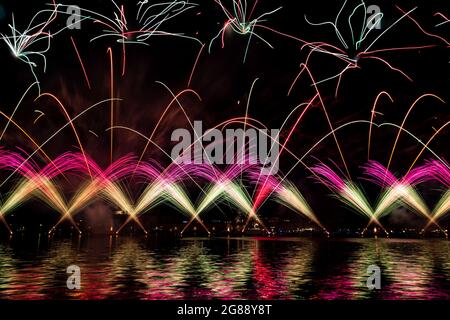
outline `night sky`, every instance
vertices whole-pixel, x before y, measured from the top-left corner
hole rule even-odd
[[[167,23],[163,29],[196,37],[205,46],[200,55],[189,87],[199,94],[201,101],[193,94],[186,94],[179,98],[191,120],[202,120],[206,128],[212,127],[230,118],[244,116],[251,85],[257,79],[250,100],[249,115],[265,124],[269,128],[278,128],[294,108],[314,97],[316,90],[306,72],[299,78],[288,96],[288,91],[311,50],[292,38],[297,37],[309,42],[323,42],[342,47],[332,26],[313,26],[306,23],[305,17],[314,22],[333,21],[343,1],[299,1],[259,0],[253,14],[257,16],[283,6],[280,10],[266,17],[261,24],[267,28],[255,28],[255,32],[274,47],[272,48],[256,37],[251,38],[245,64],[243,60],[249,37],[226,30],[223,49],[219,36],[208,53],[208,44],[225,24],[226,16],[214,0],[198,0],[199,5]],[[371,49],[434,46],[421,49],[388,51],[374,54],[409,76],[412,82],[377,59],[359,59],[358,68],[344,72],[336,97],[336,79],[317,85],[334,128],[355,120],[369,120],[375,99],[381,91],[387,91],[395,101],[382,97],[379,101],[375,123],[389,122],[400,125],[409,107],[421,95],[429,93],[439,96],[446,104],[432,98],[424,98],[408,117],[405,128],[423,141],[427,141],[436,130],[450,120],[448,109],[450,78],[449,67],[450,57],[448,44],[450,23],[435,26],[444,20],[436,12],[449,16],[446,1],[373,1],[369,3],[378,5],[384,15],[381,28],[370,34],[364,43],[370,43],[390,25],[402,16],[400,9],[408,11],[417,6],[411,15],[428,34],[424,33],[411,19],[405,17],[383,35]],[[46,55],[47,69],[44,74],[42,59],[36,58],[38,65],[35,70],[43,92],[51,92],[63,102],[72,117],[91,105],[110,96],[110,64],[108,48],[112,48],[114,66],[115,96],[122,100],[115,107],[115,124],[131,128],[149,136],[172,96],[162,83],[176,93],[186,89],[190,75],[201,45],[194,40],[157,36],[151,37],[143,44],[126,44],[126,73],[122,76],[122,46],[115,38],[107,37],[91,42],[92,38],[102,33],[103,28],[91,21],[81,21],[81,30],[66,30],[52,38],[50,48]],[[330,196],[330,191],[311,177],[311,172],[299,165],[289,175],[288,179],[296,184],[324,225],[333,227],[346,225],[358,221],[358,216]],[[15,121],[25,128],[41,143],[67,122],[65,117],[51,99],[43,96],[37,100],[38,92],[34,87],[26,96],[14,115]],[[1,73],[0,110],[10,116],[18,101],[34,80],[28,65],[14,57],[2,40],[0,44]],[[88,112],[75,123],[85,151],[102,166],[109,164],[109,103]],[[361,179],[361,168],[367,161],[368,123],[352,125],[336,133],[353,180],[362,185],[372,203],[377,199],[380,188]],[[293,132],[286,146],[300,157],[331,130],[317,99]],[[0,1],[0,29],[2,34],[9,33],[8,25],[13,12],[17,28],[21,29],[37,11],[50,7],[47,1]],[[384,125],[373,128],[371,159],[386,165],[398,130]],[[405,173],[422,147],[408,135],[401,135],[390,169],[400,176]],[[312,166],[321,161],[338,170],[345,170],[334,140],[331,136],[305,157],[305,165]],[[340,72],[345,64],[335,57],[317,52],[310,57],[308,67],[316,81]],[[174,107],[164,119],[155,136],[155,141],[170,153],[170,135],[175,128],[190,128],[180,109]],[[146,141],[132,132],[116,129],[114,133],[114,159],[130,153],[141,154]],[[78,151],[78,143],[69,127],[43,148],[50,156],[55,157],[66,151]],[[0,143],[3,148],[31,153],[36,149],[11,123]],[[76,4],[112,17],[115,7],[111,1],[70,1],[63,4]],[[442,185],[430,182],[417,187],[431,209],[442,193]],[[449,158],[449,131],[444,129],[429,146],[443,159]],[[302,221],[301,217],[280,205],[273,203],[261,208],[261,217],[284,216]],[[346,18],[358,2],[350,0],[342,14],[340,25],[344,39],[351,39]],[[132,30],[136,13],[135,1],[119,1],[126,10],[129,25]],[[144,159],[154,159],[167,165],[169,161],[157,148],[149,147]],[[296,161],[287,154],[282,154],[279,173],[287,173]],[[282,142],[304,108],[300,107],[290,119],[280,138]],[[85,67],[91,85],[89,89],[73,45],[74,40]],[[64,27],[67,16],[60,13],[52,25],[53,31]],[[46,113],[35,124],[36,109]],[[433,157],[426,151],[418,163]],[[35,161],[45,164],[43,157],[35,156]],[[4,116],[0,121],[0,129],[7,123]],[[225,5],[231,7],[231,1],[222,0]],[[412,214],[408,222],[414,224],[415,218]],[[356,55],[350,48],[348,55]]]

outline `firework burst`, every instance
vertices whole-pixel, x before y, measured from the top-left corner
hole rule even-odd
[[[337,73],[323,79],[317,81],[316,84],[324,83],[332,80],[337,79],[337,83],[335,91],[335,96],[337,96],[340,84],[343,76],[348,70],[360,68],[360,60],[373,60],[381,63],[391,70],[401,75],[409,81],[414,81],[407,73],[394,66],[381,56],[382,53],[408,50],[414,50],[434,47],[435,45],[410,46],[376,49],[372,49],[382,37],[418,8],[416,7],[406,12],[401,10],[402,14],[399,18],[389,25],[384,27],[384,31],[377,31],[381,26],[383,19],[383,13],[376,9],[371,16],[367,17],[368,7],[363,0],[353,8],[348,15],[346,20],[342,16],[348,1],[345,0],[333,21],[313,22],[305,15],[305,20],[309,25],[318,27],[327,26],[331,27],[334,31],[339,44],[337,45],[325,42],[308,42],[303,45],[303,49],[307,47],[311,49],[306,60],[307,65],[314,53],[318,53],[335,58],[338,62],[342,62],[344,67]],[[347,27],[349,32],[343,31],[344,25]],[[351,35],[350,39],[346,39],[346,33]]]
[[[232,1],[232,9],[228,9],[221,0],[214,0],[221,8],[227,19],[223,26],[210,42],[208,47],[209,53],[215,40],[220,38],[222,49],[225,45],[225,33],[229,28],[235,33],[239,35],[248,37],[247,45],[244,53],[243,62],[245,63],[252,37],[254,37],[260,40],[272,49],[274,47],[254,30],[259,28],[265,22],[267,21],[267,17],[280,10],[283,7],[279,7],[273,10],[263,13],[258,16],[253,16],[259,0],[254,0],[253,6],[249,6],[247,0]]]

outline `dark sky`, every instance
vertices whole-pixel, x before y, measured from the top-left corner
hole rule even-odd
[[[106,50],[111,46],[114,58],[115,94],[123,100],[116,105],[116,123],[149,135],[172,96],[158,81],[177,93],[185,89],[200,46],[197,42],[170,37],[152,37],[147,41],[148,45],[130,44],[126,46],[126,74],[121,76],[122,46],[112,38],[104,38],[93,42],[89,41],[102,32],[102,27],[84,20],[81,30],[65,31],[53,38],[47,56],[47,71],[43,72],[41,59],[36,70],[43,92],[51,92],[60,98],[72,117],[92,104],[109,97],[109,56]],[[206,47],[223,25],[226,18],[214,0],[199,0],[199,6],[168,23],[165,29],[194,36],[207,45],[201,55],[190,86],[201,96],[201,102],[192,94],[186,94],[181,100],[191,120],[203,120],[205,126],[211,127],[229,118],[243,116],[251,84],[258,77],[250,102],[249,114],[271,128],[278,128],[294,107],[311,99],[316,93],[307,76],[302,76],[288,97],[287,92],[310,51],[297,41],[263,28],[254,30],[273,46],[273,50],[254,36],[251,40],[246,62],[242,61],[249,37],[230,32],[225,35],[225,47],[221,48],[220,39],[214,42],[210,54]],[[449,66],[450,58],[448,46],[440,39],[423,33],[410,19],[404,18],[374,45],[373,50],[400,47],[436,45],[432,48],[379,53],[375,55],[411,76],[412,82],[376,59],[360,59],[359,69],[348,70],[342,78],[339,91],[335,98],[336,80],[320,85],[319,89],[332,123],[336,127],[350,121],[370,119],[371,109],[376,96],[382,90],[388,91],[394,99],[393,103],[384,98],[380,99],[376,121],[400,124],[406,112],[415,99],[426,93],[433,93],[448,102],[450,79]],[[254,12],[256,16],[283,6],[280,10],[266,18],[262,25],[311,42],[320,41],[340,46],[332,26],[312,26],[306,23],[304,15],[316,22],[333,20],[342,5],[341,1],[299,1],[259,0]],[[403,14],[396,6],[408,11],[417,6],[412,15],[427,32],[448,38],[450,23],[436,27],[441,20],[435,13],[450,15],[445,1],[373,1],[367,4],[378,4],[384,16],[381,28],[367,38],[368,44]],[[66,122],[65,118],[52,100],[44,97],[34,102],[37,91],[31,91],[13,117],[41,143]],[[13,57],[2,41],[0,48],[1,65],[0,110],[10,115],[21,96],[33,81],[29,66]],[[75,123],[87,152],[102,165],[108,164],[109,157],[109,104],[88,113]],[[425,142],[435,130],[450,120],[448,105],[429,97],[420,103],[410,115],[405,127]],[[317,103],[300,122],[287,147],[298,155],[302,155],[330,130],[321,108]],[[361,176],[361,167],[367,159],[368,124],[358,124],[339,131],[337,135],[354,180]],[[297,184],[319,216],[325,220],[340,221],[340,217],[330,217],[329,211],[339,211],[337,202],[327,196],[328,191],[311,179],[308,171],[299,165],[288,177]],[[0,28],[2,33],[9,32],[8,25],[13,11],[18,29],[23,27],[36,12],[45,8],[48,1],[33,1],[32,5],[23,1],[1,1]],[[394,128],[384,127],[373,131],[372,158],[386,165],[397,132]],[[418,143],[406,136],[401,136],[392,165],[393,172],[403,173],[420,150]],[[169,152],[172,129],[189,126],[178,108],[174,108],[164,120],[154,139]],[[334,74],[342,69],[342,63],[330,55],[315,53],[310,60],[310,70],[317,80]],[[132,133],[117,130],[115,134],[114,151],[115,159],[130,152],[140,154],[146,142]],[[320,160],[328,164],[335,163],[343,170],[334,140],[330,137],[305,157],[305,164],[312,165]],[[44,149],[54,157],[64,152],[77,149],[77,143],[71,129],[66,129]],[[11,149],[19,147],[29,152],[35,151],[32,146],[14,127],[10,127],[0,144]],[[444,159],[448,159],[448,129],[433,141],[432,149]],[[114,7],[110,1],[82,1],[84,7],[112,16]],[[347,18],[358,1],[350,0],[340,22],[344,39],[349,39]],[[87,71],[92,89],[87,86],[70,38],[75,41]],[[134,1],[117,1],[124,6],[132,29],[136,11]],[[423,186],[423,194],[434,204],[437,185]],[[295,161],[287,155],[281,157],[281,172],[287,172]],[[160,151],[150,147],[145,157],[167,161]],[[64,25],[66,17],[60,14],[52,27],[57,29]],[[372,203],[377,197],[377,188],[366,185]],[[289,130],[303,109],[301,107],[288,122]],[[37,116],[35,109],[43,111],[46,115],[33,124]],[[75,0],[64,4],[82,3]],[[422,159],[432,156],[426,153]],[[287,137],[284,131],[281,140]]]

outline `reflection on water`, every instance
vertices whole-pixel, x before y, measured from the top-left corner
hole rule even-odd
[[[8,242],[0,242],[0,298],[17,299],[126,299],[307,299],[450,299],[450,277],[449,242],[444,240],[349,239],[343,240],[307,239],[303,238],[283,239],[236,238],[226,239],[201,239],[197,238],[165,241],[121,237],[117,238],[100,237],[74,240],[63,240],[35,239],[31,241],[13,239]],[[72,264],[80,265],[82,289],[78,290],[67,290],[65,269]],[[382,270],[382,290],[368,290],[366,286],[368,265],[377,264]]]

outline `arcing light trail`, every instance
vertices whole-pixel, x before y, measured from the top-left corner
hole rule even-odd
[[[443,21],[437,24],[436,23],[436,27],[443,25],[450,22],[450,19],[443,14],[444,13],[437,12],[433,15],[435,16],[439,16]]]
[[[7,45],[15,57],[28,65],[37,83],[39,83],[34,69],[37,65],[37,63],[32,61],[33,57],[38,57],[43,60],[44,67],[43,68],[45,73],[47,63],[45,55],[50,48],[50,43],[51,35],[47,29],[49,25],[55,18],[57,9],[53,10],[44,10],[37,13],[31,20],[27,27],[24,31],[19,31],[16,27],[14,15],[12,17],[12,22],[9,26],[11,32],[10,36],[2,33],[0,35],[2,39]],[[49,12],[52,14],[43,22],[38,23],[34,25],[34,21],[42,15]],[[44,47],[39,49],[30,49],[39,44],[44,41],[45,41]]]
[[[24,175],[24,179],[32,181],[15,189],[20,191],[5,201],[4,207],[6,212],[12,207],[19,205],[30,198],[31,194],[44,194],[47,201],[57,208],[62,217],[58,224],[68,217],[73,221],[72,216],[83,209],[89,203],[97,198],[99,194],[129,215],[127,222],[134,219],[146,233],[145,229],[139,221],[138,217],[155,205],[166,202],[171,203],[182,212],[191,217],[191,221],[196,220],[202,224],[198,216],[204,210],[222,199],[226,200],[251,218],[261,221],[255,211],[259,204],[250,198],[242,182],[242,178],[237,179],[245,168],[239,167],[233,167],[223,173],[219,168],[212,167],[192,166],[180,170],[176,175],[170,174],[173,170],[159,172],[148,165],[145,161],[138,163],[122,158],[113,163],[111,169],[106,169],[105,173],[85,154],[81,153],[76,156],[72,156],[74,168],[84,168],[84,174],[88,177],[88,168],[92,168],[92,180],[87,179],[87,185],[82,187],[68,204],[63,201],[56,191],[52,176],[46,178],[44,174],[36,175],[24,174],[30,160],[31,156],[25,159],[18,155],[19,160],[14,162],[17,166],[10,168],[13,173]],[[313,172],[324,177],[329,180],[328,187],[337,192],[344,202],[363,214],[371,221],[378,221],[379,212],[384,212],[388,210],[372,209],[359,188],[355,186],[353,182],[343,180],[333,173],[329,167],[319,166],[319,170],[313,168]],[[292,183],[271,176],[269,183],[264,187],[270,189],[257,193],[263,195],[276,194],[276,200],[300,213],[318,225],[322,226],[301,194]],[[138,172],[138,177],[145,176],[149,184],[136,203],[126,195],[130,193],[122,188],[119,180],[129,178],[132,172]],[[210,184],[205,189],[205,195],[195,207],[180,184],[188,177],[205,181]],[[386,208],[393,205],[400,199],[407,199],[408,192],[398,192],[400,188],[394,187],[395,192],[390,192],[382,207]],[[105,100],[92,106],[73,118],[68,117],[68,123],[61,128],[74,124],[72,122],[95,106],[109,100]],[[437,206],[438,216],[442,216],[447,208],[445,200]],[[439,176],[441,181],[447,181],[448,177],[442,169],[440,175],[433,174],[432,177]],[[415,203],[420,212],[425,212],[418,201],[414,203],[413,198],[407,204]],[[249,125],[249,117],[244,117],[242,122]],[[255,176],[249,181],[259,181],[260,176]],[[401,126],[396,126],[402,133],[407,131]],[[69,169],[56,167],[60,171],[65,172]],[[392,185],[396,184],[392,178],[388,181]],[[62,130],[60,128],[50,139]],[[386,170],[382,168],[381,172],[385,175]],[[290,150],[286,148],[287,153],[292,154]],[[428,149],[427,144],[423,147]],[[192,176],[185,173],[190,172]]]
[[[338,72],[324,79],[317,81],[316,84],[327,82],[334,79],[338,79],[335,90],[335,96],[337,96],[340,84],[343,76],[345,72],[351,69],[360,68],[360,60],[364,59],[369,60],[379,61],[391,70],[400,74],[408,80],[413,82],[413,79],[405,72],[389,63],[385,58],[379,56],[380,53],[431,48],[437,45],[417,45],[387,48],[372,50],[371,49],[386,33],[407,17],[417,23],[410,15],[418,8],[416,7],[406,12],[398,7],[396,8],[401,11],[402,15],[371,40],[368,36],[374,32],[376,25],[383,21],[383,13],[377,12],[367,19],[367,7],[364,1],[355,6],[347,18],[347,22],[351,35],[351,40],[345,39],[344,34],[339,24],[342,13],[347,4],[347,0],[345,0],[337,14],[334,21],[312,22],[305,16],[306,22],[312,26],[330,26],[334,29],[339,45],[319,41],[313,42],[305,42],[303,48],[307,47],[311,49],[306,60],[307,65],[315,52],[330,56],[336,59],[343,62],[345,66]],[[428,36],[435,37],[445,41],[443,38],[426,32],[418,25],[421,31]],[[361,13],[362,19],[358,19],[358,22],[354,22],[354,17],[357,12]]]
[[[429,210],[423,200],[413,186],[424,180],[428,173],[426,168],[418,167],[400,180],[399,180],[386,168],[380,164],[374,161],[370,161],[365,167],[365,172],[370,181],[385,188],[385,190],[381,196],[374,212],[374,218],[378,219],[392,211],[397,206],[403,203],[428,219],[431,220]]]
[[[28,65],[40,91],[40,83],[35,69],[38,65],[37,58],[42,61],[44,74],[47,68],[47,62],[46,53],[50,50],[52,38],[67,29],[84,20],[90,20],[104,27],[103,34],[94,37],[91,41],[106,37],[116,37],[118,43],[122,44],[122,75],[125,75],[126,55],[125,44],[130,43],[146,44],[147,40],[153,36],[170,36],[190,39],[202,44],[198,39],[187,35],[161,30],[162,25],[196,6],[196,4],[179,0],[149,4],[147,0],[138,2],[138,13],[135,19],[139,26],[138,30],[130,30],[125,15],[124,5],[119,6],[115,1],[110,0],[117,10],[112,19],[98,12],[82,8],[83,14],[78,15],[76,21],[52,32],[51,28],[58,14],[68,14],[67,10],[72,6],[61,4],[50,4],[54,8],[41,10],[33,16],[25,29],[21,31],[16,25],[14,15],[12,15],[12,22],[9,26],[10,34],[0,33],[0,37],[15,57]],[[89,89],[90,84],[76,45],[72,37],[72,42],[82,67]]]
[[[319,177],[318,180],[332,190],[340,200],[353,209],[376,223],[381,226],[378,220],[375,216],[372,207],[371,207],[361,189],[352,182],[343,179],[328,166],[322,163],[320,163],[312,168],[313,172]]]
[[[85,8],[80,8],[81,13],[77,15],[79,19],[88,20],[103,27],[102,34],[93,37],[91,41],[98,40],[104,38],[115,38],[117,43],[121,44],[122,48],[122,77],[125,73],[126,67],[126,44],[141,44],[146,45],[150,37],[157,36],[169,36],[189,39],[202,44],[199,40],[194,37],[179,33],[162,30],[162,28],[167,22],[172,20],[197,6],[197,4],[187,1],[175,0],[164,2],[156,2],[152,3],[147,0],[137,2],[137,13],[134,19],[134,24],[129,24],[126,10],[124,5],[119,5],[115,0],[110,0],[114,8],[113,18],[99,12]],[[62,8],[69,8],[70,5],[58,4]],[[137,29],[132,29],[131,25],[137,25]],[[58,12],[66,14],[64,10]]]
[[[40,11],[33,16],[26,28],[22,31],[16,27],[14,16],[14,13],[12,16],[12,24],[8,25],[11,33],[10,35],[2,33],[0,33],[0,37],[15,57],[28,65],[33,76],[38,86],[40,94],[40,84],[35,69],[39,64],[33,60],[38,58],[42,60],[44,73],[46,72],[47,64],[46,53],[50,50],[52,38],[73,25],[74,24],[68,24],[54,32],[50,32],[50,27],[56,18],[60,5],[53,3],[53,9],[45,9]],[[43,17],[42,21],[38,20]]]
[[[129,216],[127,220],[117,231],[118,233],[132,219],[147,233],[137,217],[158,204],[169,203],[187,216],[198,221],[209,234],[208,228],[199,218],[199,214],[223,197],[241,211],[265,227],[261,220],[253,209],[254,204],[246,191],[248,187],[237,181],[243,172],[254,174],[249,181],[254,181],[255,170],[250,167],[232,166],[216,179],[217,168],[213,168],[209,165],[190,165],[182,171],[177,165],[168,171],[159,169],[149,163],[141,162],[136,170],[136,159],[129,156],[120,158],[104,171],[89,158],[89,165],[94,176],[90,181],[84,157],[81,153],[65,153],[42,169],[38,168],[36,164],[28,162],[24,166],[25,158],[19,153],[2,150],[0,154],[0,170],[16,170],[21,177],[0,208],[1,220],[6,223],[7,214],[33,197],[38,197],[43,200],[52,208],[59,212],[61,217],[51,232],[65,219],[69,219],[77,229],[73,216],[93,201],[103,198],[119,208]],[[386,181],[388,186],[375,209],[372,208],[362,190],[352,182],[341,178],[329,167],[324,164],[315,165],[311,170],[319,176],[319,181],[327,186],[347,205],[367,218],[370,223],[374,222],[384,229],[378,219],[387,214],[401,201],[422,214],[429,223],[436,223],[449,209],[448,191],[437,204],[432,217],[429,213],[427,207],[413,186],[428,179],[438,179],[449,185],[449,170],[439,162],[430,161],[422,167],[418,167],[407,176],[399,180],[390,173],[386,173],[386,168],[373,161],[367,165],[366,172],[372,182],[381,185]],[[277,202],[301,213],[319,226],[323,227],[297,188],[290,182],[286,181],[281,185],[277,177],[272,176],[266,186],[267,190],[264,194],[275,192]],[[69,174],[78,173],[77,176],[84,176],[88,183],[83,183],[68,203],[60,191],[62,187],[57,181],[57,176],[62,173]],[[195,207],[182,186],[185,179],[206,180],[211,185],[206,188],[206,195],[202,197]],[[129,179],[134,172],[148,184],[135,203],[128,195],[129,193],[122,182]],[[184,172],[190,171],[189,178]]]
[[[391,151],[387,166],[386,171],[389,170],[390,165],[399,139],[402,132],[402,130],[401,130],[404,126],[411,112],[417,104],[421,100],[426,97],[431,97],[436,99],[445,104],[445,101],[441,98],[433,94],[424,94],[415,100],[410,107],[406,113],[406,114],[403,119],[399,129]]]
[[[205,46],[200,40],[183,33],[172,33],[161,28],[198,5],[187,1],[151,2],[145,0],[137,3],[137,16],[129,17],[129,8],[112,0],[113,16],[82,7],[78,18],[103,28],[90,41],[114,39],[122,46],[122,75],[126,74],[126,44],[146,44],[151,36],[171,36],[191,39],[201,44],[189,77],[187,89],[178,89],[176,94],[161,82],[171,95],[171,99],[148,136],[119,124],[120,120],[114,111],[119,80],[114,74],[115,61],[112,49],[108,47],[110,74],[109,98],[88,107],[73,117],[58,97],[50,93],[41,94],[35,71],[35,57],[42,58],[45,72],[47,61],[45,55],[50,48],[52,37],[69,27],[50,32],[57,14],[66,14],[67,5],[53,3],[53,9],[39,11],[22,33],[16,28],[14,15],[10,27],[11,35],[1,34],[1,38],[13,55],[30,67],[36,82],[30,86],[11,113],[0,112],[7,121],[0,137],[1,141],[10,124],[21,131],[33,145],[34,153],[0,150],[0,171],[9,174],[0,186],[7,190],[0,205],[0,220],[13,232],[7,222],[9,215],[20,205],[35,198],[41,199],[60,216],[51,232],[67,219],[81,232],[73,218],[94,201],[104,200],[128,215],[127,220],[114,232],[118,233],[130,222],[136,223],[146,234],[147,230],[139,219],[154,207],[167,203],[189,219],[181,234],[195,221],[210,234],[209,226],[201,219],[209,208],[225,203],[239,211],[248,219],[241,232],[245,232],[248,223],[252,220],[268,232],[268,227],[259,215],[261,206],[268,200],[273,200],[287,207],[326,231],[325,227],[301,192],[304,182],[294,183],[289,175],[300,162],[344,204],[368,220],[368,226],[374,222],[384,230],[380,220],[399,206],[408,207],[425,219],[428,225],[439,223],[450,209],[450,168],[441,155],[430,149],[430,143],[444,132],[450,122],[445,122],[425,143],[404,128],[411,110],[423,98],[431,95],[445,104],[444,100],[431,93],[422,94],[410,107],[400,124],[374,123],[378,99],[385,95],[392,101],[394,100],[387,91],[380,92],[372,106],[370,120],[357,120],[338,125],[331,120],[317,84],[338,78],[335,96],[343,75],[348,69],[359,68],[359,59],[370,59],[381,62],[390,69],[412,80],[407,73],[393,66],[378,54],[435,47],[435,44],[379,49],[372,49],[384,35],[405,18],[413,22],[422,33],[449,46],[448,40],[425,30],[411,15],[417,8],[406,11],[399,9],[403,15],[372,38],[375,31],[374,26],[382,20],[384,14],[378,13],[367,20],[365,3],[361,1],[346,19],[352,38],[347,40],[339,22],[348,1],[345,1],[334,21],[315,23],[307,19],[307,24],[317,26],[332,25],[340,45],[321,42],[309,42],[262,25],[269,16],[277,12],[280,8],[257,15],[259,1],[232,0],[232,9],[227,8],[222,0],[214,0],[226,17],[226,22],[209,44],[209,52],[214,42],[220,38],[224,47],[226,30],[248,37],[244,55],[246,61],[252,39],[257,39],[272,47],[257,31],[266,30],[298,42],[310,51],[297,76],[288,90],[288,96],[302,73],[307,73],[315,90],[314,96],[290,110],[281,127],[280,134],[285,140],[279,144],[281,154],[287,154],[297,161],[284,176],[275,175],[261,176],[259,166],[245,165],[216,166],[211,164],[177,164],[173,158],[168,165],[158,159],[146,159],[145,154],[151,143],[167,156],[167,152],[154,142],[158,129],[174,107],[181,111],[192,129],[192,121],[179,98],[189,92],[201,101],[200,94],[191,87],[193,77]],[[48,96],[54,101],[67,122],[41,144],[19,124],[15,116],[25,97],[36,84],[39,88],[38,100]],[[363,167],[364,179],[381,187],[380,197],[373,207],[358,183],[352,177],[335,132],[354,124],[369,125],[367,148],[367,162]],[[109,105],[110,163],[104,170],[87,153],[74,122],[99,105]],[[321,106],[330,131],[300,156],[287,147],[304,117],[305,113],[317,105]],[[389,171],[401,132],[406,133],[422,148],[406,173],[398,177]],[[310,168],[303,159],[330,137],[334,138],[346,174],[340,175],[322,161]],[[386,166],[373,160],[370,153],[376,130],[385,127],[399,129]],[[115,158],[113,132],[117,129],[126,129],[146,139],[146,145],[140,153]],[[316,81],[308,63],[316,52],[344,62],[347,66],[332,77]],[[71,127],[80,151],[64,153],[52,160],[42,149],[67,126]],[[443,194],[431,212],[420,193],[420,184],[432,180],[444,185]],[[223,129],[233,123],[245,127],[266,128],[262,122],[249,116],[249,100],[243,116],[228,119],[214,127]],[[64,191],[67,185],[61,178],[73,175],[79,180],[74,192],[68,200]],[[70,37],[88,88],[92,89],[88,73],[74,40]],[[435,158],[419,166],[415,164],[426,150]],[[34,162],[34,155],[39,152],[44,154],[46,164],[41,166]],[[434,15],[445,20],[436,26],[449,22],[446,16],[438,12]],[[34,124],[45,114],[41,110],[33,109],[39,114]],[[295,121],[291,128],[284,128],[290,119]],[[355,21],[360,12],[364,15],[357,25]],[[191,193],[194,189],[200,192],[195,198]],[[294,118],[300,107],[305,108]],[[94,131],[89,130],[94,136],[99,137]],[[203,137],[196,137],[196,143]]]
[[[265,17],[269,16],[280,10],[281,6],[271,11],[263,13],[256,17],[252,17],[257,6],[259,0],[254,0],[253,5],[250,7],[246,0],[232,1],[232,10],[227,8],[222,2],[221,0],[213,0],[219,5],[227,19],[224,25],[213,39],[209,43],[208,49],[209,53],[213,44],[216,39],[221,38],[221,47],[224,48],[225,44],[225,33],[229,27],[237,34],[249,37],[248,38],[247,45],[245,49],[243,61],[245,63],[252,37],[256,37],[272,49],[272,45],[255,31],[255,27],[259,27],[262,23],[266,21]]]
[[[27,188],[21,187],[16,190],[25,190],[24,194],[6,200],[7,207],[14,207],[29,199],[31,194],[40,194],[47,193],[45,198],[59,209],[62,218],[59,223],[68,217],[73,221],[72,216],[83,209],[85,205],[96,199],[99,194],[130,215],[126,223],[133,219],[146,232],[137,217],[156,205],[165,202],[174,204],[177,209],[191,217],[191,221],[196,220],[202,224],[198,216],[208,207],[224,198],[251,218],[261,221],[253,208],[257,208],[259,204],[253,202],[258,200],[249,198],[246,188],[242,183],[242,178],[237,179],[245,168],[239,167],[233,167],[221,174],[219,168],[199,166],[192,166],[182,169],[175,176],[169,173],[161,174],[164,170],[159,173],[144,161],[138,164],[131,160],[121,159],[111,165],[117,169],[108,169],[104,172],[90,159],[86,162],[86,155],[79,154],[72,157],[77,164],[73,164],[73,168],[84,168],[87,178],[88,168],[92,168],[93,173],[92,180],[87,179],[87,185],[81,188],[67,206],[59,197],[54,186],[51,178],[45,178],[45,183],[41,182],[42,178],[25,175],[25,179],[38,181],[29,183]],[[378,221],[379,212],[388,212],[379,208],[372,210],[360,189],[352,182],[343,180],[333,173],[329,167],[319,166],[319,170],[313,168],[314,172],[325,177],[329,181],[328,186],[339,194],[346,204],[362,213],[371,221]],[[276,194],[276,200],[300,213],[318,225],[323,226],[314,215],[307,203],[295,186],[290,182],[271,177],[265,188],[270,189],[259,193],[263,195]],[[150,184],[133,206],[133,199],[128,199],[129,192],[121,187],[119,180],[124,179],[133,172],[138,172],[138,177],[146,176]],[[188,175],[190,179],[206,180],[210,186],[205,187],[206,192],[199,204],[194,206],[180,184]],[[400,188],[394,188],[395,192],[390,192],[382,207],[386,208],[393,205],[400,199],[405,199],[408,192],[397,192]],[[24,159],[19,157],[13,173],[23,174],[31,158]],[[443,216],[447,207],[445,199],[437,205],[438,217]],[[439,176],[441,181],[447,181],[448,177],[442,169],[440,175],[432,174],[432,177]],[[87,109],[82,113],[72,118],[68,118],[69,122],[64,127],[72,123],[77,118],[95,106]],[[250,181],[259,181],[260,176],[254,176]],[[408,132],[401,126],[396,126],[401,132]],[[245,117],[242,122],[248,125],[250,120]],[[117,170],[120,174],[108,173]],[[292,154],[290,150],[286,148],[287,153]],[[57,169],[66,172],[65,168]],[[424,212],[417,204],[419,211]],[[185,174],[189,171],[193,176]],[[380,172],[386,174],[383,168]],[[395,184],[391,178],[390,184]],[[410,199],[409,204],[414,203]],[[318,143],[325,141],[321,139]],[[429,149],[425,144],[424,148]]]

